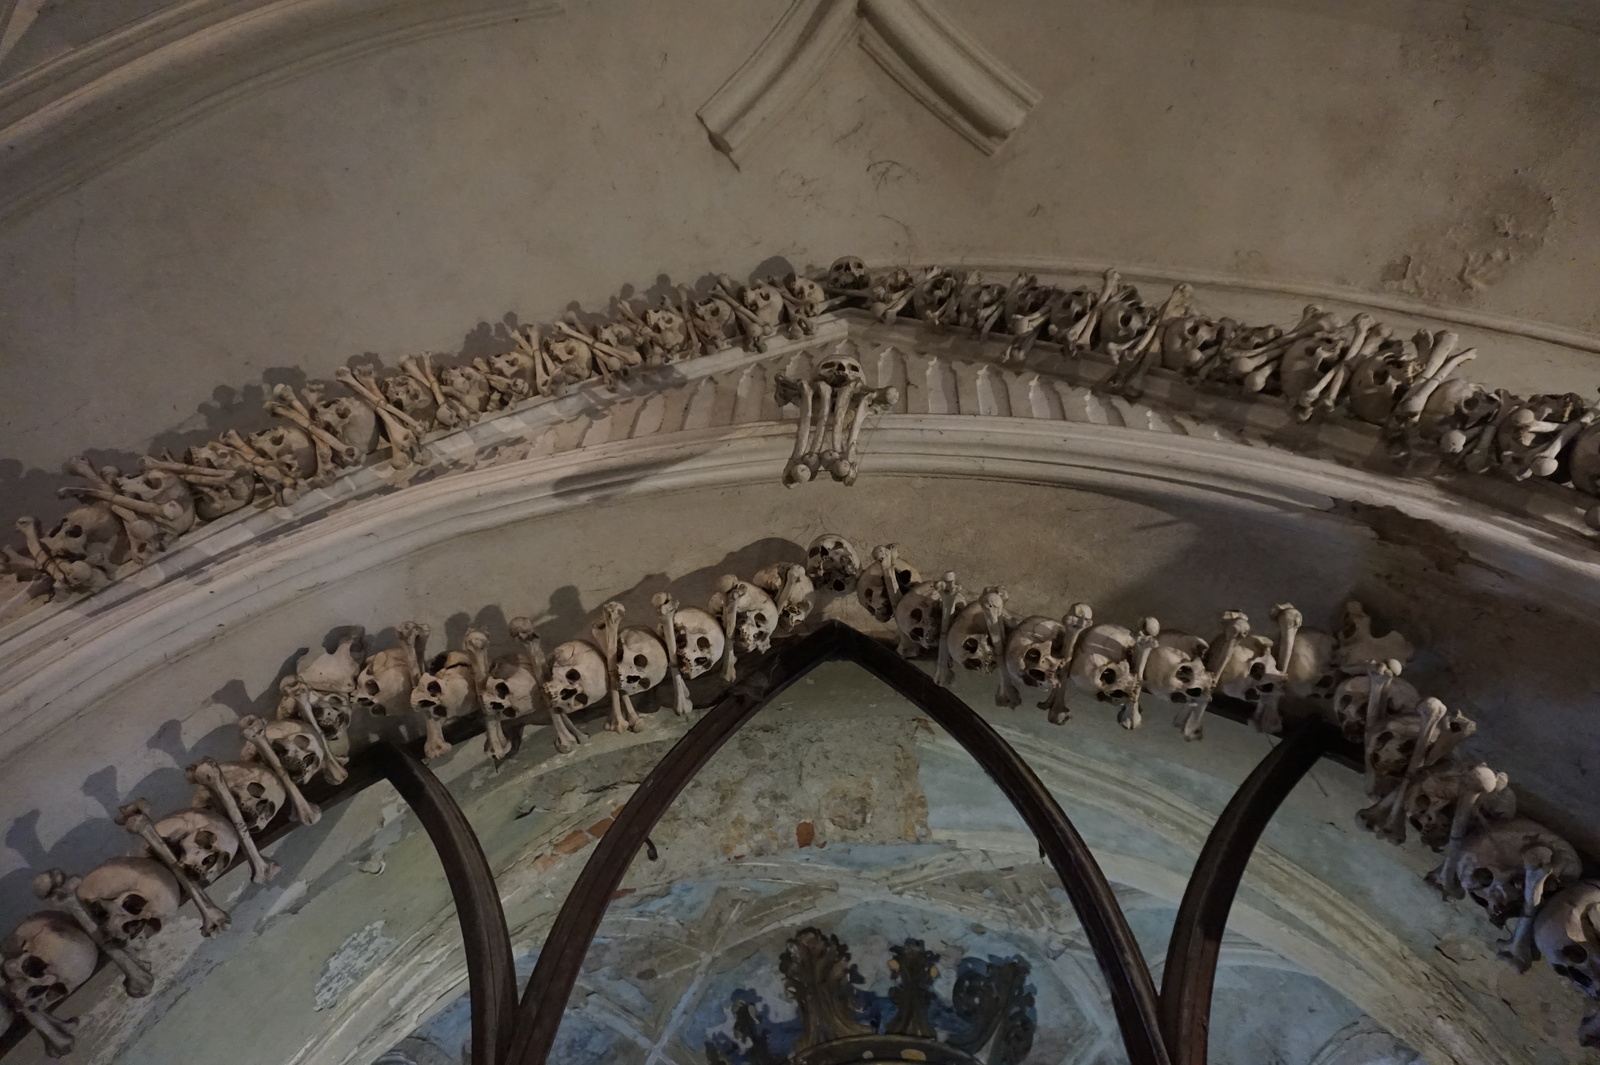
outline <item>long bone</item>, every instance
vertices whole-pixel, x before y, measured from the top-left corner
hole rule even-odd
[[[1138,339],[1122,351],[1115,352],[1115,366],[1097,387],[1130,399],[1138,399],[1143,393],[1143,382],[1159,348],[1158,339],[1167,322],[1192,312],[1193,287],[1186,282],[1176,285]]]
[[[941,611],[939,641],[937,647],[937,662],[934,677],[934,682],[942,687],[949,687],[953,679],[953,665],[948,643],[949,630],[960,600],[961,592],[954,571],[949,571],[936,584],[940,597]]]
[[[1420,377],[1412,383],[1396,404],[1391,417],[1391,425],[1396,428],[1412,425],[1418,421],[1432,396],[1461,366],[1477,357],[1477,349],[1471,348],[1452,355],[1460,337],[1449,329],[1430,334],[1427,330],[1419,330],[1414,340],[1419,352],[1426,346],[1428,357]]]
[[[1140,619],[1139,628],[1134,632],[1133,661],[1133,676],[1127,701],[1119,710],[1118,723],[1124,728],[1130,730],[1139,728],[1142,722],[1139,704],[1143,686],[1143,676],[1150,657],[1157,645],[1156,639],[1160,632],[1159,622],[1153,616]]]
[[[1406,834],[1405,812],[1407,791],[1419,780],[1423,767],[1429,763],[1430,750],[1437,741],[1448,711],[1444,704],[1436,698],[1429,697],[1422,700],[1416,708],[1420,724],[1409,762],[1400,779],[1391,790],[1372,805],[1358,812],[1358,817],[1378,836],[1397,844],[1404,842]],[[1370,745],[1365,751],[1369,774],[1376,776],[1372,767],[1373,751]]]
[[[505,731],[505,719],[490,706],[489,686],[494,677],[487,654],[489,639],[487,633],[479,629],[468,629],[463,642],[464,651],[470,660],[477,694],[477,702],[481,710],[485,728],[485,752],[494,762],[502,761],[512,753],[512,744]],[[530,619],[518,617],[507,624],[515,638],[518,632],[526,635],[533,630]],[[538,638],[536,633],[532,633],[533,640]]]
[[[843,465],[847,435],[846,423],[850,417],[854,405],[852,401],[857,392],[865,387],[855,379],[848,379],[841,385],[834,387],[830,400],[831,409],[825,423],[825,439],[818,439],[822,447],[820,454],[821,465],[837,480],[843,480],[847,472]],[[831,387],[825,382],[818,382],[819,388],[824,389]]]
[[[391,466],[399,468],[411,462],[421,450],[421,439],[426,431],[425,427],[389,402],[378,387],[376,377],[368,372],[355,371],[342,367],[335,370],[335,377],[371,407],[383,426],[383,434],[390,451]]]
[[[1048,721],[1052,724],[1064,724],[1070,717],[1070,708],[1067,702],[1067,692],[1070,686],[1069,678],[1064,674],[1069,670],[1081,637],[1094,623],[1092,609],[1087,603],[1078,602],[1071,605],[1068,612],[1061,620],[1065,632],[1062,651],[1059,657],[1063,663],[1063,675],[1047,700],[1038,706],[1048,711]]]
[[[292,422],[311,438],[316,448],[320,474],[333,460],[342,466],[358,465],[365,456],[352,445],[348,444],[316,421],[309,407],[288,385],[280,384],[274,387],[271,397],[264,406],[269,413]]]
[[[1269,367],[1294,342],[1306,336],[1339,328],[1338,318],[1315,304],[1307,304],[1303,310],[1301,320],[1293,327],[1255,348],[1230,352],[1228,356],[1230,370],[1235,376],[1243,378]],[[1249,391],[1260,391],[1259,386]]]
[[[1366,794],[1370,797],[1377,797],[1379,792],[1379,782],[1370,756],[1387,717],[1387,695],[1390,681],[1403,671],[1399,660],[1375,661],[1366,662],[1369,685],[1363,740],[1364,762],[1364,785]]]
[[[1109,268],[1104,272],[1101,291],[1087,312],[1067,333],[1063,347],[1070,353],[1080,353],[1089,349],[1102,313],[1122,287],[1120,273],[1113,268]]]
[[[336,785],[344,783],[348,777],[344,759],[335,754],[318,721],[310,689],[295,677],[289,684],[287,692],[292,698],[296,716],[309,727],[312,741],[323,761],[322,772],[328,783]]]
[[[229,914],[214,903],[201,885],[194,881],[155,828],[150,808],[145,800],[139,799],[118,808],[117,823],[144,841],[153,856],[162,862],[173,875],[188,898],[193,901],[202,916],[202,934],[208,937],[228,929],[231,922]]]
[[[659,632],[667,649],[670,666],[669,670],[674,692],[674,711],[679,716],[687,716],[692,712],[693,706],[686,680],[679,666],[679,640],[675,624],[675,617],[678,607],[676,599],[667,592],[655,593],[651,600],[660,617]]]
[[[1575,437],[1594,421],[1598,412],[1590,408],[1571,421],[1559,425],[1552,438],[1541,446],[1533,448],[1516,458],[1511,473],[1515,480],[1526,480],[1533,476],[1548,477],[1555,473],[1559,466],[1559,457]],[[1537,423],[1543,426],[1548,426],[1554,423]]]
[[[267,884],[280,870],[275,861],[262,855],[257,846],[235,798],[228,787],[218,764],[214,759],[208,757],[187,768],[186,775],[190,782],[203,787],[209,791],[235,829],[252,871],[252,881],[258,884]]]
[[[626,611],[622,604],[614,600],[601,605],[602,618],[593,628],[594,636],[604,652],[611,708],[607,731],[639,731],[642,725],[629,696],[621,690],[619,662],[621,623]]]
[[[304,798],[292,774],[287,771],[277,753],[265,735],[265,722],[255,715],[247,715],[239,720],[240,731],[262,760],[284,786],[295,811],[297,821],[305,826],[315,824],[321,819],[321,809]],[[320,736],[320,731],[313,721],[309,725],[310,731]],[[325,744],[320,748],[325,751]]]
[[[820,455],[820,428],[817,424],[815,411],[816,387],[811,380],[798,380],[779,373],[775,378],[775,399],[780,406],[795,405],[799,410],[794,447],[783,476],[783,483],[790,487],[813,480],[818,470],[813,460]]]
[[[35,897],[61,905],[102,952],[123,972],[125,992],[131,997],[137,998],[149,995],[155,985],[152,971],[124,945],[115,941],[105,933],[91,915],[76,893],[83,878],[68,875],[60,869],[51,869],[36,875],[32,885]]]
[[[837,469],[829,471],[847,486],[853,485],[858,477],[860,460],[859,441],[869,412],[887,410],[899,401],[899,390],[892,386],[882,388],[863,390],[856,397],[845,440],[841,465],[845,472],[841,478]]]
[[[1453,812],[1448,841],[1440,865],[1426,875],[1426,880],[1440,891],[1442,897],[1448,900],[1464,898],[1465,892],[1459,880],[1459,865],[1464,842],[1473,825],[1479,802],[1485,795],[1504,789],[1508,783],[1506,774],[1493,772],[1486,766],[1480,765],[1467,770],[1462,776],[1461,790],[1458,794]]]
[[[1003,586],[991,586],[979,598],[991,646],[997,658],[1003,657],[1007,638],[1006,610],[1007,592]],[[1002,665],[996,671],[997,676],[995,700],[996,706],[1015,707],[1020,705],[1020,693]]]
[[[1525,848],[1523,852],[1524,868],[1523,886],[1524,894],[1522,911],[1511,938],[1500,946],[1497,956],[1513,965],[1520,972],[1527,972],[1536,957],[1533,935],[1537,913],[1543,901],[1546,886],[1551,877],[1555,854],[1549,846],[1540,843]]]
[[[607,343],[566,321],[558,321],[552,324],[556,330],[590,348],[597,365],[603,365],[604,375],[608,380],[611,374],[624,375],[631,369],[641,365],[644,360],[636,353]]]
[[[301,484],[298,478],[289,474],[277,463],[264,456],[236,430],[230,429],[222,433],[215,442],[217,446],[235,455],[255,476],[265,488],[273,501],[281,506],[291,504],[299,497]]]
[[[891,612],[898,607],[902,594],[897,573],[899,563],[897,543],[876,546],[872,552],[874,560],[879,565],[884,577],[885,593],[890,605]]]
[[[433,366],[430,353],[425,352],[419,355],[403,358],[399,365],[402,372],[428,390],[435,403],[435,419],[440,426],[454,428],[468,419],[465,408],[444,392]]]
[[[1318,409],[1331,410],[1336,404],[1349,377],[1354,359],[1364,348],[1368,336],[1376,323],[1370,314],[1360,313],[1355,316],[1348,328],[1354,330],[1350,341],[1343,346],[1333,365],[1315,382],[1299,395],[1290,397],[1295,419],[1302,421],[1309,420]]]
[[[1491,469],[1496,462],[1495,446],[1503,426],[1521,407],[1518,397],[1503,389],[1497,389],[1495,394],[1499,401],[1499,406],[1494,417],[1479,427],[1477,435],[1470,445],[1462,451],[1461,464],[1468,472],[1482,474]]]

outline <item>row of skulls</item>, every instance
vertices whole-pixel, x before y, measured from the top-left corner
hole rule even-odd
[[[1286,696],[1309,701],[1363,751],[1370,805],[1358,812],[1358,822],[1384,839],[1403,844],[1410,830],[1443,857],[1427,878],[1446,899],[1472,898],[1497,927],[1514,926],[1500,954],[1523,971],[1540,957],[1586,994],[1600,999],[1600,881],[1584,879],[1581,859],[1567,840],[1519,814],[1506,778],[1460,751],[1476,727],[1468,717],[1421,693],[1402,674],[1414,648],[1395,631],[1379,637],[1361,604],[1349,601],[1335,631],[1312,629],[1289,603],[1273,608],[1273,634],[1256,632],[1243,612],[1223,611],[1210,638],[1165,627],[1149,616],[1130,626],[1097,620],[1088,603],[1073,603],[1061,617],[1014,614],[1004,587],[967,590],[951,572],[930,580],[891,543],[863,553],[841,536],[826,533],[809,544],[804,562],[767,565],[748,579],[721,577],[704,608],[682,605],[668,592],[654,595],[652,625],[626,625],[623,604],[608,601],[588,634],[546,649],[529,618],[510,620],[511,651],[491,657],[488,633],[469,628],[457,648],[428,658],[426,626],[401,624],[395,645],[368,655],[361,629],[348,631],[331,651],[306,652],[279,685],[276,719],[242,718],[243,750],[237,761],[202,760],[187,771],[198,788],[189,807],[157,819],[143,800],[122,807],[118,821],[140,838],[139,853],[110,859],[80,878],[52,869],[36,879],[36,893],[60,906],[25,919],[0,948],[3,999],[43,1036],[52,1055],[71,1050],[71,1025],[51,1012],[107,958],[122,970],[129,995],[147,994],[154,979],[133,948],[192,901],[206,936],[225,930],[230,918],[205,892],[238,859],[264,884],[278,871],[253,840],[285,807],[300,824],[314,823],[321,813],[299,790],[317,776],[336,784],[345,779],[353,714],[419,714],[429,759],[448,753],[447,725],[475,714],[481,719],[487,755],[499,762],[516,752],[523,726],[548,721],[556,751],[566,754],[588,740],[572,716],[600,710],[608,731],[640,729],[634,699],[656,688],[680,716],[693,710],[688,682],[704,676],[733,684],[741,655],[758,654],[800,630],[823,601],[851,597],[875,620],[891,627],[900,655],[932,659],[935,681],[949,686],[957,669],[995,676],[995,704],[1017,708],[1028,697],[1057,725],[1070,720],[1072,693],[1115,708],[1120,725],[1137,730],[1147,710],[1166,704],[1186,739],[1202,739],[1206,712],[1218,696],[1246,705],[1260,731],[1279,733]],[[1599,1009],[1584,1022],[1583,1040],[1600,1045]]]
[[[274,386],[264,407],[274,423],[254,434],[231,431],[182,453],[144,456],[134,474],[75,457],[63,469],[83,483],[59,490],[79,504],[48,530],[34,517],[18,520],[23,545],[0,547],[0,571],[26,583],[35,597],[93,593],[120,575],[144,565],[194,528],[248,507],[288,504],[310,488],[326,486],[346,471],[377,460],[403,471],[425,459],[428,440],[497,414],[593,381],[609,388],[635,370],[710,355],[737,343],[761,352],[775,336],[810,336],[831,302],[818,281],[796,273],[742,284],[723,274],[698,293],[682,287],[648,307],[618,297],[604,320],[586,321],[573,313],[548,327],[528,325],[510,329],[508,351],[451,365],[437,365],[429,354],[402,359],[397,372],[381,377],[370,369],[339,369],[336,385]]]
[[[945,268],[869,270],[858,257],[843,257],[819,279],[828,296],[886,321],[905,320],[1007,341],[1002,360],[1019,361],[1040,343],[1076,358],[1091,352],[1112,362],[1098,388],[1134,400],[1142,395],[1150,371],[1160,368],[1209,391],[1278,397],[1301,422],[1335,415],[1380,427],[1390,454],[1415,469],[1454,468],[1477,474],[1495,473],[1517,480],[1542,479],[1574,487],[1589,524],[1600,529],[1600,425],[1596,406],[1575,393],[1520,396],[1484,387],[1455,375],[1477,349],[1458,350],[1461,338],[1450,330],[1419,330],[1409,337],[1361,312],[1348,320],[1312,304],[1293,326],[1249,325],[1199,312],[1189,285],[1179,283],[1160,304],[1148,302],[1112,268],[1099,286],[1064,288],[1025,274],[1003,284],[977,272]]]

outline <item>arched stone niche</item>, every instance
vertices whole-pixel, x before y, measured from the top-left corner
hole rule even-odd
[[[470,623],[503,643],[511,616],[526,614],[556,641],[586,631],[599,603],[614,598],[650,618],[649,595],[669,587],[684,604],[703,603],[719,575],[798,558],[817,532],[841,532],[863,546],[893,541],[926,573],[955,570],[969,586],[1002,581],[1013,587],[1015,611],[1058,612],[1070,600],[1092,602],[1099,617],[1127,621],[1154,613],[1169,627],[1210,634],[1222,609],[1242,609],[1263,624],[1273,604],[1292,601],[1314,626],[1334,624],[1341,602],[1353,594],[1423,650],[1407,674],[1480,722],[1473,750],[1521,788],[1527,810],[1593,853],[1594,800],[1582,784],[1594,668],[1586,655],[1596,564],[1569,530],[1443,486],[1339,462],[1147,405],[1101,401],[1068,380],[1039,407],[1025,400],[1046,377],[1030,382],[955,357],[959,352],[920,352],[897,330],[871,327],[857,336],[880,378],[924,373],[920,407],[892,413],[868,431],[861,482],[853,490],[819,482],[791,492],[777,484],[793,427],[782,419],[767,391],[773,372],[815,356],[797,349],[775,363],[731,353],[684,376],[589,407],[584,396],[552,404],[557,415],[522,432],[475,440],[469,433],[434,477],[386,493],[379,482],[311,501],[274,535],[269,512],[208,532],[126,583],[21,619],[7,634],[6,776],[0,814],[11,824],[0,904],[25,913],[27,881],[42,866],[84,869],[128,844],[105,814],[130,797],[174,808],[187,798],[181,768],[199,756],[236,757],[238,715],[270,710],[278,677],[299,650],[356,623],[387,640],[385,629],[419,619],[453,647]],[[248,950],[295,951],[300,937],[271,938],[401,833],[394,806],[372,797],[277,846],[291,882],[262,891],[235,884],[238,937],[172,945],[159,998],[126,1010],[111,992],[103,1013],[101,1055],[180,1037],[192,980],[227,969],[247,987],[261,967]],[[420,965],[440,979],[403,1009],[377,989],[365,961],[395,949],[397,925],[364,923],[342,935],[314,972],[283,978],[284,995],[323,986],[321,1011],[297,1001],[263,1015],[284,1019],[280,1051],[299,1040],[295,1053],[364,1053],[390,1045],[460,979],[435,950]],[[1431,944],[1471,975],[1414,970],[1419,987],[1440,979],[1450,1023],[1438,1031],[1417,1031],[1372,1005],[1359,972],[1326,951],[1309,969],[1334,990],[1435,1058],[1561,1060],[1557,1043],[1521,1050],[1475,999],[1448,996],[1508,992],[1477,938],[1433,927]],[[1425,855],[1399,884],[1368,885],[1361,899],[1369,910],[1391,895],[1418,892]],[[610,808],[579,804],[561,839],[579,847]],[[353,975],[383,1014],[334,1019]],[[1297,962],[1310,948],[1265,926],[1245,935]],[[1129,759],[1154,737],[1176,738],[1156,714],[1141,733],[1115,737]],[[559,892],[559,882],[527,871],[552,852],[505,861],[527,876],[523,890]],[[1026,717],[1045,737],[1030,752],[1060,758],[1077,740]],[[624,738],[635,778],[666,733]],[[1114,879],[1163,899],[1175,889],[1111,865]],[[1226,759],[1224,743],[1177,744],[1187,758]],[[437,904],[406,910],[448,930],[450,915]],[[455,773],[488,780],[489,770],[464,753]],[[1339,823],[1362,803],[1353,798],[1321,808]],[[1335,873],[1306,858],[1317,874],[1282,886],[1291,892]],[[360,1042],[381,1029],[391,1044]]]

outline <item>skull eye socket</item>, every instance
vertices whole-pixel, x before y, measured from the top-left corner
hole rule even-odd
[[[1193,680],[1194,672],[1192,667],[1186,665],[1178,668],[1175,675],[1178,681],[1183,684],[1188,684]]]
[[[695,645],[698,650],[707,651],[711,648],[711,642],[707,636],[700,636],[695,640]]]
[[[832,587],[835,592],[843,592],[847,586],[847,582],[842,579],[835,579],[832,583]]]
[[[311,743],[310,738],[302,734],[293,737],[293,745],[302,751],[309,751],[311,747]]]
[[[1108,668],[1101,671],[1099,680],[1102,685],[1107,685],[1114,684],[1116,680],[1116,673],[1114,669]]]
[[[764,612],[758,611],[752,614],[752,619],[757,625],[765,627],[770,622]]]
[[[258,799],[262,798],[265,793],[265,786],[259,782],[252,782],[246,785],[245,791],[251,798]]]
[[[917,622],[923,621],[923,610],[919,607],[917,608],[913,608],[909,613],[910,620]]]
[[[1485,867],[1480,867],[1473,870],[1469,878],[1473,887],[1480,889],[1488,888],[1494,881],[1493,871]]]
[[[1587,958],[1587,950],[1580,944],[1570,943],[1560,949],[1559,953],[1562,960],[1572,965],[1582,964]]]
[[[48,971],[48,967],[44,960],[34,955],[26,955],[21,963],[20,967],[25,974],[31,978],[36,979],[44,977]]]
[[[426,686],[427,692],[434,697],[438,697],[442,696],[442,685],[436,681],[430,681]]]
[[[637,669],[645,669],[648,665],[649,661],[646,655],[641,653],[634,656],[633,663]]]
[[[1197,687],[1191,687],[1185,692],[1188,696],[1196,698],[1203,696],[1204,692],[1203,688]]]
[[[977,652],[979,648],[980,638],[976,636],[970,636],[962,644],[964,650],[971,652]]]
[[[136,893],[129,893],[123,897],[121,904],[123,909],[130,914],[138,915],[144,911],[148,905],[148,900]]]
[[[581,672],[574,668],[570,668],[565,675],[567,680],[571,682],[578,682],[581,678]]]

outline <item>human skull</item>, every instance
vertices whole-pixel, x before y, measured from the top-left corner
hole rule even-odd
[[[684,607],[678,609],[673,617],[678,646],[678,668],[685,678],[693,679],[710,671],[724,656],[726,638],[720,623],[710,614],[698,608]]]
[[[437,411],[437,403],[430,389],[407,373],[399,373],[380,380],[380,389],[386,401],[393,407],[419,423],[425,428],[430,427],[434,422]]]
[[[282,719],[265,724],[261,732],[291,779],[303,786],[324,769],[324,762],[320,747],[307,724],[296,719]],[[241,757],[253,759],[259,756],[255,746],[246,744]]]
[[[648,628],[630,627],[622,630],[619,637],[618,674],[620,692],[630,696],[640,694],[657,686],[665,679],[668,669],[667,652],[659,637]]]
[[[1257,703],[1278,694],[1284,685],[1284,679],[1273,654],[1273,640],[1258,634],[1247,634],[1239,639],[1225,661],[1216,671],[1214,690],[1232,698],[1251,703]]]
[[[63,911],[43,910],[25,919],[0,944],[0,973],[4,978],[6,992],[23,1008],[32,1011],[49,1011],[94,975],[98,963],[99,951],[92,939]]]
[[[1175,631],[1163,631],[1156,637],[1156,645],[1146,662],[1143,677],[1143,690],[1156,697],[1165,697],[1175,704],[1184,705],[1207,699],[1212,691],[1215,679],[1205,667],[1204,657],[1209,645],[1205,641],[1192,635]]]
[[[1571,885],[1546,898],[1535,920],[1534,940],[1538,950],[1554,971],[1592,999],[1600,1000],[1600,881],[1584,880]]]
[[[1138,682],[1129,659],[1135,645],[1134,636],[1126,627],[1113,624],[1100,624],[1089,628],[1080,639],[1070,665],[1070,673],[1078,687],[1093,693],[1099,702],[1126,703],[1137,689]]]
[[[861,572],[856,584],[857,597],[862,606],[879,622],[890,622],[894,616],[894,607],[885,584],[884,568],[880,562],[874,561]],[[922,579],[915,568],[900,558],[895,557],[893,578],[896,584],[897,595],[903,595]]]
[[[247,830],[255,833],[265,828],[287,801],[288,796],[283,784],[274,774],[260,764],[251,762],[226,762],[218,766],[223,783],[239,808]],[[198,808],[214,809],[216,800],[209,789],[202,787],[196,791],[193,803]]]
[[[457,401],[467,412],[469,418],[486,410],[488,406],[490,391],[487,380],[477,368],[469,364],[446,367],[439,372],[440,390]]]
[[[348,446],[353,448],[361,455],[369,454],[377,449],[379,441],[379,430],[377,417],[371,406],[351,397],[340,397],[330,401],[318,404],[313,411],[316,421]]]
[[[1334,333],[1320,332],[1300,337],[1289,343],[1279,363],[1279,383],[1283,395],[1291,397],[1299,396],[1310,388],[1340,360],[1344,351],[1344,342]]]
[[[779,610],[769,595],[755,584],[724,576],[719,582],[718,589],[709,602],[709,610],[714,616],[725,617],[729,608],[734,611],[733,642],[735,651],[742,653],[760,653],[768,650],[779,619]]]
[[[431,672],[422,674],[412,691],[410,699],[413,709],[437,721],[442,721],[467,713],[474,696],[474,679],[470,660],[457,652],[452,652]]]
[[[1486,910],[1489,921],[1502,928],[1508,919],[1523,916],[1527,851],[1548,847],[1552,857],[1547,864],[1551,874],[1545,888],[1547,896],[1581,875],[1581,862],[1570,844],[1541,825],[1525,819],[1518,819],[1481,824],[1467,836],[1457,862],[1457,879],[1472,899]]]
[[[806,572],[815,586],[839,594],[846,593],[854,587],[861,573],[861,561],[858,552],[849,541],[835,534],[825,533],[812,541],[807,550]]]
[[[734,313],[723,300],[713,297],[707,297],[697,301],[692,305],[695,317],[703,324],[711,327],[714,333],[723,334],[734,318]]]
[[[817,365],[816,376],[831,387],[837,389],[852,383],[860,386],[864,381],[864,371],[858,359],[844,354],[833,354],[821,360]]]
[[[1371,690],[1371,678],[1366,673],[1344,678],[1335,689],[1333,697],[1333,710],[1335,722],[1345,737],[1353,742],[1361,742],[1365,734],[1367,713]],[[1422,698],[1414,685],[1400,677],[1388,678],[1383,698],[1382,716],[1396,717],[1412,713]]]
[[[543,688],[548,704],[558,712],[570,714],[600,703],[607,694],[607,666],[601,651],[592,644],[583,640],[573,640],[558,645],[552,653],[550,661],[550,678],[544,682]]]
[[[240,837],[230,821],[213,811],[201,809],[186,809],[166,816],[154,824],[154,830],[166,843],[186,875],[202,886],[211,884],[230,867],[241,845]]]
[[[103,862],[82,878],[75,893],[101,931],[113,942],[124,943],[145,938],[160,931],[164,922],[176,914],[182,901],[182,894],[177,880],[165,866],[153,859],[141,857],[113,857]]]
[[[1058,686],[1060,671],[1068,664],[1056,654],[1065,639],[1066,630],[1060,621],[1042,616],[1030,616],[1018,623],[1007,638],[1004,653],[1005,671],[1015,685],[1051,692]]]
[[[1489,422],[1498,414],[1501,404],[1500,396],[1476,383],[1460,378],[1450,378],[1433,391],[1425,403],[1418,420],[1418,427],[1433,437],[1441,437],[1447,433],[1457,433]],[[1447,446],[1446,451],[1460,450]]]
[[[1346,390],[1347,403],[1353,415],[1371,424],[1383,425],[1390,419],[1400,395],[1417,379],[1421,370],[1414,349],[1401,340],[1393,339],[1383,342],[1375,352],[1360,359],[1351,373]]]
[[[353,692],[365,657],[362,629],[357,628],[341,637],[335,652],[304,653],[296,663],[296,675],[305,686],[315,692],[349,694]]]
[[[924,650],[937,650],[943,623],[943,601],[937,581],[915,583],[902,597],[894,613],[894,622],[897,629],[906,640]]]
[[[1099,343],[1103,346],[1127,344],[1143,334],[1149,323],[1150,310],[1142,304],[1136,290],[1129,288],[1115,296],[1102,308],[1097,330]]]
[[[1166,369],[1177,372],[1194,371],[1218,349],[1221,336],[1217,321],[1198,315],[1188,315],[1172,319],[1163,325],[1160,334],[1160,345],[1162,364]]]
[[[176,502],[178,512],[172,520],[164,520],[164,524],[174,526],[177,532],[185,531],[193,522],[194,501],[192,492],[187,482],[171,471],[158,468],[152,468],[135,475],[120,477],[117,481],[117,491],[125,496],[158,506]]]
[[[778,632],[791,633],[801,625],[810,614],[814,606],[815,585],[802,564],[779,564],[765,566],[755,574],[751,582],[769,594],[778,610]]]
[[[368,660],[357,677],[355,690],[352,696],[353,704],[369,713],[381,716],[400,711],[409,704],[409,697],[417,679],[412,672],[409,659],[403,649],[391,648],[377,653]]]
[[[864,263],[860,258],[851,256],[837,258],[830,267],[826,276],[827,284],[835,289],[854,290],[863,290],[869,287],[871,283],[870,275]]]
[[[1098,298],[1094,290],[1084,287],[1079,287],[1065,294],[1064,298],[1053,308],[1047,327],[1047,335],[1059,343],[1064,343],[1067,339],[1067,334],[1077,327],[1093,308]]]
[[[828,297],[822,286],[810,278],[791,272],[784,277],[783,282],[785,288],[797,304],[796,311],[797,315],[807,318],[814,317],[823,312]]]
[[[675,352],[681,350],[687,342],[687,335],[684,321],[681,315],[666,306],[647,310],[642,314],[645,325],[652,333],[657,344],[666,352]]]
[[[252,434],[249,438],[250,445],[289,477],[297,480],[310,478],[319,473],[316,450],[310,437],[296,426],[280,425]]]
[[[991,637],[983,602],[974,601],[961,608],[952,620],[947,637],[948,654],[969,671],[992,673],[998,667],[999,655]]]
[[[483,708],[487,714],[503,719],[508,719],[532,712],[535,691],[541,682],[525,664],[508,662],[498,665],[482,693]]]
[[[1417,779],[1410,783],[1404,796],[1408,824],[1418,832],[1424,844],[1436,851],[1443,849],[1448,842],[1458,804],[1470,783],[1472,793],[1479,795],[1474,811],[1485,820],[1508,820],[1516,814],[1515,793],[1508,788],[1505,773],[1496,774],[1480,764],[1471,766],[1439,765],[1426,767]]]
[[[762,282],[755,282],[745,287],[740,296],[741,303],[749,311],[764,325],[775,326],[781,318],[785,305],[777,290],[772,285]]]

